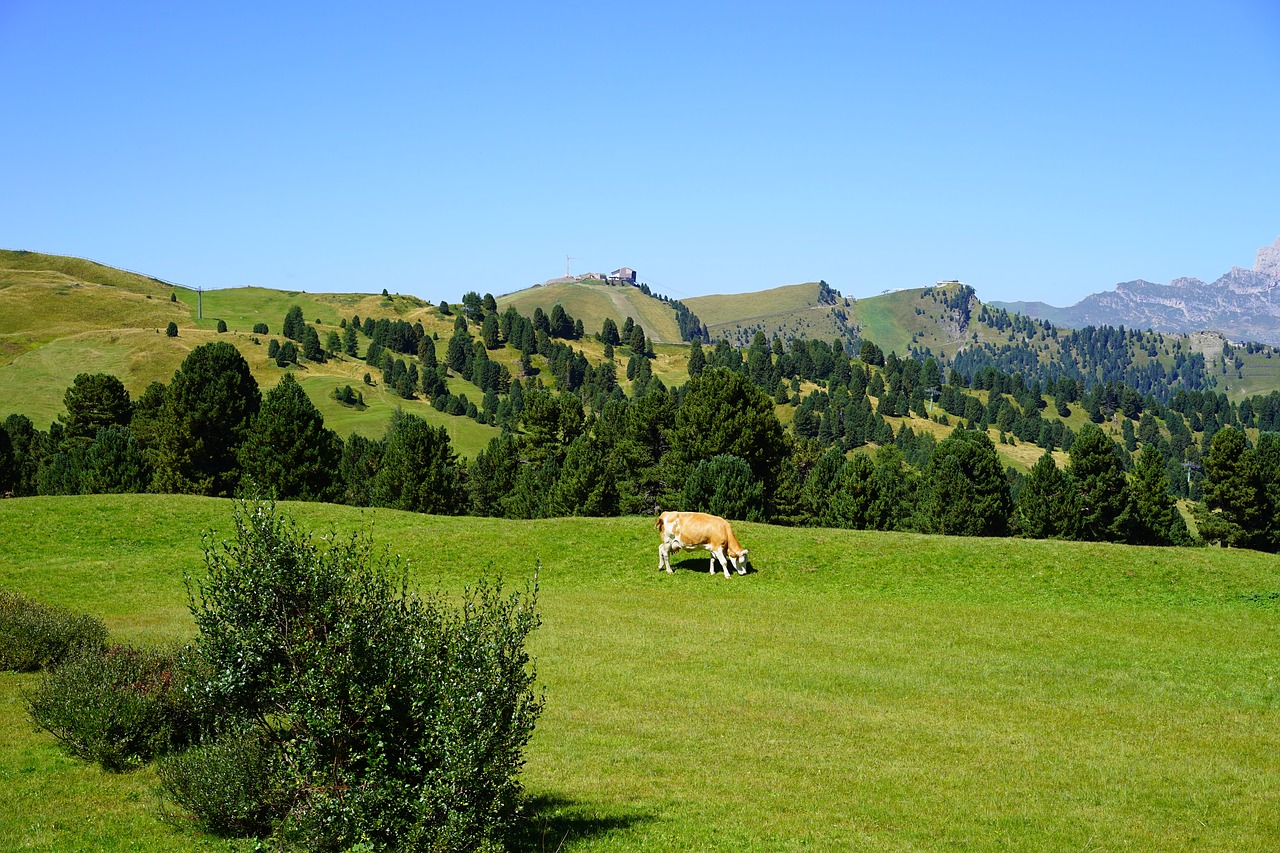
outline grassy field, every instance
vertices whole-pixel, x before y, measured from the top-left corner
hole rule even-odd
[[[283,508],[312,529],[371,527],[374,539],[406,557],[420,586],[455,590],[487,571],[520,585],[540,561],[542,627],[532,641],[548,705],[529,750],[524,779],[534,806],[525,830],[526,849],[579,851],[756,850],[1275,850],[1280,842],[1280,574],[1273,556],[1215,549],[1145,549],[1093,544],[984,540],[737,525],[757,571],[731,580],[706,575],[704,558],[688,554],[672,577],[655,571],[657,537],[648,518],[511,521],[440,518],[386,511],[292,504]],[[202,570],[200,531],[230,529],[231,502],[175,496],[20,498],[0,502],[0,586],[101,615],[119,638],[150,642],[190,635],[182,575]],[[230,846],[175,830],[153,819],[150,770],[114,777],[68,759],[25,722],[16,696],[32,677],[0,675],[0,849],[221,850]]]

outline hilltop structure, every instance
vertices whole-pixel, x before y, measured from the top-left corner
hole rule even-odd
[[[569,275],[553,278],[534,285],[536,287],[572,283],[601,283],[611,285],[623,285],[638,286],[638,276],[636,270],[623,266],[607,274],[595,272],[589,272],[577,275]]]

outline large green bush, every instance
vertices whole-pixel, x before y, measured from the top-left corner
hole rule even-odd
[[[78,614],[60,607],[39,603],[17,593],[0,590],[0,670],[31,671],[53,667],[79,650],[104,647],[107,639],[107,630],[101,620],[86,614]]]
[[[267,814],[276,816],[276,833],[308,849],[339,850],[366,843],[376,848],[469,850],[502,837],[517,814],[520,796],[517,775],[542,702],[532,691],[533,671],[524,640],[537,624],[535,589],[508,596],[498,583],[481,582],[456,605],[439,594],[420,598],[409,591],[399,562],[375,556],[367,536],[338,541],[327,536],[323,549],[268,505],[244,505],[235,517],[236,541],[206,545],[207,577],[190,583],[191,607],[199,632],[194,649],[210,672],[208,681],[191,683],[197,705],[221,709],[220,731],[251,732],[264,747],[261,773],[278,775],[278,785],[264,779],[252,784],[240,778],[255,765],[247,758],[225,761],[217,748],[204,748],[179,770],[164,772],[167,795],[209,827],[227,832]],[[261,798],[256,803],[223,795],[236,786]]]
[[[73,755],[99,763],[106,771],[126,770],[157,755],[184,745],[195,733],[197,716],[180,685],[183,679],[178,666],[178,655],[172,651],[138,649],[115,644],[103,650],[94,650],[70,658],[44,675],[25,698],[32,721],[55,736]]]

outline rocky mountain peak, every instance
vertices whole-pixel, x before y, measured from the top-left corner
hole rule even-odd
[[[1248,340],[1280,345],[1280,241],[1279,237],[1272,245],[1258,249],[1253,269],[1234,267],[1211,284],[1191,277],[1176,278],[1166,286],[1139,279],[1117,284],[1114,291],[1091,294],[1073,306],[1060,309],[1038,303],[1019,303],[1020,309],[1032,317],[1049,319],[1056,324],[1077,328],[1087,325],[1106,325],[1184,333],[1211,330],[1221,332],[1233,340]]]
[[[1280,236],[1268,247],[1263,247],[1258,249],[1254,267],[1254,271],[1268,275],[1276,279],[1280,279]]]

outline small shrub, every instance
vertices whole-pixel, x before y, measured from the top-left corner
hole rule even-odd
[[[76,614],[64,608],[39,603],[16,593],[0,590],[0,669],[26,672],[50,668],[82,649],[100,649],[107,642],[107,631],[102,621],[87,614]]]
[[[74,656],[44,675],[31,693],[24,697],[33,724],[51,733],[75,756],[99,763],[107,771],[122,771],[189,741],[196,732],[198,713],[175,682],[183,680],[177,670],[178,654],[156,650],[142,650],[115,644],[104,650]]]
[[[379,849],[474,850],[500,839],[515,821],[521,797],[518,773],[543,700],[533,692],[534,670],[524,643],[538,623],[535,584],[523,594],[507,594],[499,582],[480,582],[456,604],[441,594],[420,597],[410,592],[403,564],[377,557],[368,537],[328,541],[323,549],[270,506],[246,507],[235,516],[237,540],[206,545],[206,578],[189,582],[190,605],[199,633],[193,652],[203,659],[210,677],[187,682],[199,706],[217,710],[220,730],[243,733],[197,749],[165,770],[165,793],[212,829],[240,832],[257,821],[271,820],[273,834],[303,849],[342,850],[367,842]]]
[[[285,806],[278,780],[282,778],[281,768],[274,766],[275,750],[270,742],[254,729],[242,726],[180,752],[161,757],[157,766],[159,776],[169,799],[184,809],[202,825],[216,835],[268,835],[273,823],[282,817]]]
[[[169,337],[177,337],[179,331],[176,322],[172,321],[168,323],[166,330],[166,335]]]
[[[217,333],[225,333],[228,329],[227,325],[223,319],[219,319],[216,325],[216,329]]]

